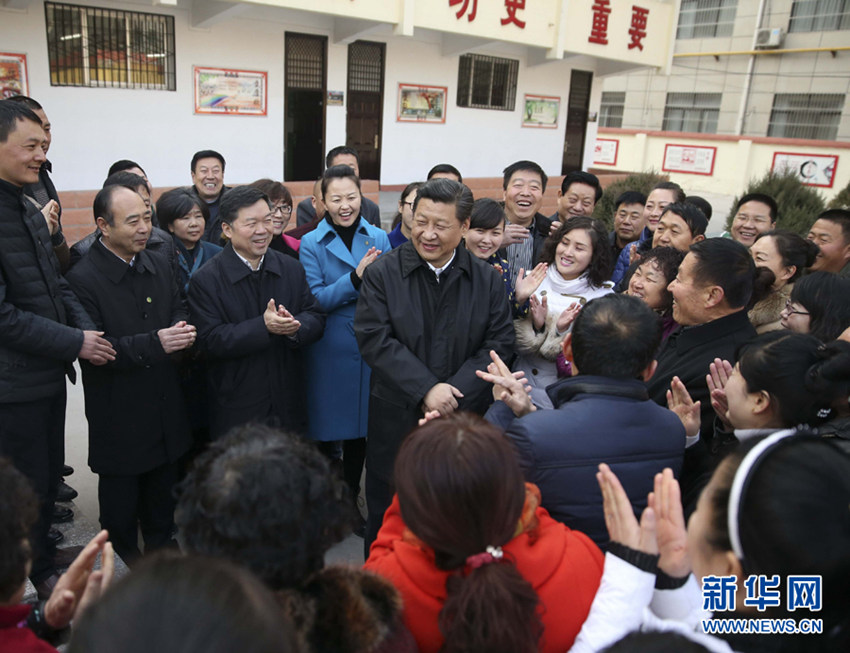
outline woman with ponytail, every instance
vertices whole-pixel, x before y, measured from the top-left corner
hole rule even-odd
[[[403,596],[405,622],[423,653],[447,652],[532,653],[539,650],[563,653],[570,648],[587,615],[601,578],[602,554],[589,538],[553,520],[540,505],[539,491],[534,485],[525,483],[511,444],[500,430],[477,416],[461,413],[430,421],[410,434],[403,443],[395,464],[396,495],[364,567],[390,579]]]

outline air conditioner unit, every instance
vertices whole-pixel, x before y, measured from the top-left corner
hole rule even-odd
[[[756,31],[755,49],[775,49],[781,47],[784,37],[784,30],[780,27],[775,27],[771,28],[761,28]]]

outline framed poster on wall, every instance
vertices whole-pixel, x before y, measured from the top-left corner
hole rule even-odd
[[[717,148],[712,146],[701,146],[666,144],[662,169],[666,172],[674,172],[712,176]]]
[[[194,113],[201,114],[245,115],[263,116],[267,115],[267,73],[262,71],[237,70],[194,66]]]
[[[20,54],[0,52],[0,99],[5,99],[17,95],[29,95],[26,56],[25,54]]]
[[[397,122],[407,122],[445,123],[446,113],[447,87],[414,85],[399,83],[397,114]]]
[[[555,129],[558,125],[558,118],[560,107],[560,97],[556,97],[526,94],[524,97],[524,109],[523,114],[522,127],[545,128]]]
[[[597,138],[595,143],[593,164],[616,165],[618,154],[618,147],[619,143],[618,139],[605,139]]]
[[[820,187],[832,188],[835,177],[835,172],[839,157],[835,155],[812,154],[800,153],[775,152],[773,156],[772,171],[776,172],[793,171],[805,185]]]

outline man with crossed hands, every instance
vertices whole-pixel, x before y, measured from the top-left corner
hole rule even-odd
[[[228,245],[193,276],[188,293],[191,319],[198,328],[199,344],[207,356],[210,405],[210,429],[213,437],[220,437],[232,427],[255,421],[305,434],[307,429],[304,362],[301,349],[319,339],[324,331],[325,315],[309,288],[303,267],[295,260],[269,248],[272,236],[272,215],[268,197],[255,187],[241,186],[232,189],[223,197],[219,214]]]

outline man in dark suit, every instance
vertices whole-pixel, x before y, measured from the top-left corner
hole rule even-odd
[[[140,526],[146,552],[172,544],[174,498],[171,493],[178,479],[177,461],[190,447],[190,429],[174,354],[193,346],[196,329],[187,323],[187,309],[170,263],[164,256],[144,249],[151,231],[151,212],[139,194],[123,186],[108,185],[96,195],[93,208],[101,234],[80,262],[68,273],[68,281],[97,326],[103,330],[117,352],[115,360],[101,368],[84,363],[82,367],[89,435],[89,465],[99,476],[98,493],[101,525],[109,531],[116,551],[130,565],[140,556],[136,538]]]
[[[515,446],[527,480],[540,487],[543,505],[555,519],[585,534],[602,547],[608,542],[600,490],[596,478],[599,462],[608,462],[617,475],[638,515],[647,505],[647,493],[653,489],[653,476],[669,466],[678,477],[685,448],[685,428],[675,413],[650,400],[645,382],[652,377],[656,366],[654,355],[661,341],[661,326],[657,315],[641,299],[612,294],[592,300],[581,310],[563,344],[564,355],[572,362],[575,376],[558,380],[546,389],[555,409],[536,411],[521,383],[501,364],[502,380],[512,391],[502,400],[503,385],[494,385],[495,402],[484,417],[506,431]]]
[[[303,267],[291,257],[269,249],[272,235],[272,214],[267,196],[259,189],[244,186],[231,189],[223,198],[219,215],[228,243],[222,251],[194,275],[189,286],[189,302],[192,321],[198,328],[199,343],[209,359],[210,426],[213,437],[219,437],[233,427],[255,420],[304,434],[307,426],[304,370],[301,349],[319,339],[324,331],[325,315],[309,288]]]
[[[754,292],[763,292],[763,284],[773,283],[773,274],[768,281],[762,273],[766,268],[757,269],[747,248],[736,241],[725,238],[711,238],[692,245],[669,288],[674,297],[673,318],[680,325],[665,341],[657,355],[658,367],[648,386],[650,397],[663,406],[667,404],[667,394],[674,376],[680,379],[694,401],[700,401],[701,427],[698,441],[687,448],[681,478],[683,503],[687,515],[694,509],[699,493],[713,469],[734,439],[729,436],[715,437],[714,418],[709,388],[706,379],[712,362],[717,358],[735,363],[738,347],[757,335],[747,316],[747,309]]]
[[[45,137],[40,118],[24,105],[0,100],[0,334],[0,454],[9,457],[17,469],[29,479],[39,499],[39,519],[32,534],[33,562],[30,577],[43,597],[48,595],[57,581],[53,547],[48,542],[47,537],[64,455],[64,432],[66,397],[65,376],[76,379],[71,363],[78,357],[101,365],[114,356],[113,347],[102,337],[60,274],[45,218],[23,194],[23,185],[37,183],[45,155],[41,145]]]
[[[486,365],[492,348],[505,358],[511,355],[515,341],[511,311],[500,274],[490,265],[471,255],[461,242],[468,229],[473,200],[471,191],[465,186],[449,179],[434,179],[421,186],[414,203],[414,220],[410,240],[377,259],[365,271],[353,325],[362,357],[372,370],[368,422],[366,493],[368,516],[365,544],[367,554],[393,496],[393,464],[402,439],[427,411],[438,411],[444,415],[456,410],[468,410],[483,414],[490,402],[488,385],[476,377],[475,370]]]

